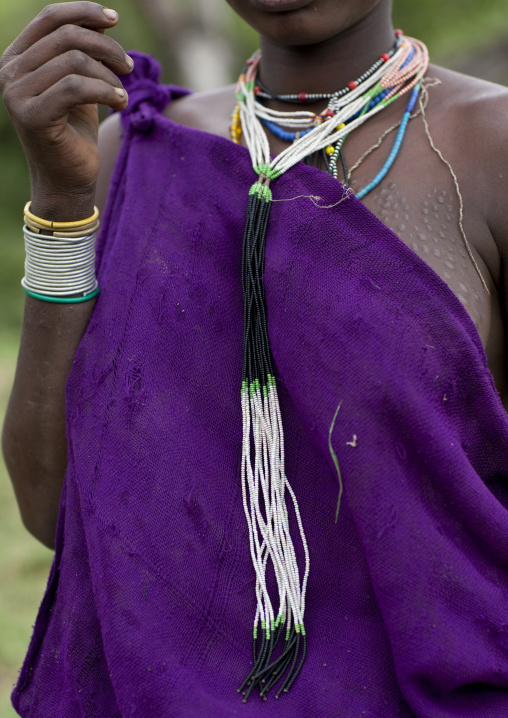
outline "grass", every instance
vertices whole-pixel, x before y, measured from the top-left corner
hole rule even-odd
[[[43,594],[53,554],[29,535],[22,525],[12,489],[3,460],[0,460],[0,572],[3,578],[0,587],[0,718],[13,718],[17,715],[10,703],[10,694],[27,648],[38,607]],[[0,422],[2,423],[14,372],[17,349],[17,332],[4,330],[0,335]]]

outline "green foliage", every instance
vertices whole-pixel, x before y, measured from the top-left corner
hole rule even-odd
[[[434,62],[446,63],[446,58],[466,54],[474,50],[482,49],[508,35],[508,14],[506,8],[506,0],[426,0],[419,2],[412,0],[393,0],[393,12],[395,24],[403,29],[406,34],[417,37],[427,43]]]

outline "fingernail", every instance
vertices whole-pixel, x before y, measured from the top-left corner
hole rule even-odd
[[[134,62],[132,58],[128,55],[126,53],[125,58],[126,64],[131,68],[135,67],[134,66]]]
[[[116,20],[118,17],[118,13],[112,9],[104,8],[103,7],[103,12],[106,17],[110,20]]]
[[[115,87],[114,90],[117,95],[122,99],[125,99],[127,96],[127,94],[124,89]]]

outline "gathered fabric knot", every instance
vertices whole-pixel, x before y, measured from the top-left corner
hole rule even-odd
[[[161,113],[171,100],[191,93],[187,89],[172,85],[160,85],[161,66],[155,58],[136,51],[129,51],[129,55],[134,61],[135,65],[131,74],[120,78],[129,96],[129,103],[127,108],[121,112],[123,126],[129,125],[139,132],[147,132],[151,129],[155,116]]]
[[[162,112],[172,99],[172,94],[169,88],[158,84],[149,79],[143,79],[137,81],[136,85],[131,91],[127,90],[129,94],[129,104],[124,112],[130,124],[137,130],[141,132],[145,132],[149,130],[153,123],[153,119],[156,114]]]

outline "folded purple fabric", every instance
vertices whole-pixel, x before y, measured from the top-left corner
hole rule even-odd
[[[265,280],[270,334],[286,436],[286,471],[298,497],[311,557],[306,616],[309,656],[290,693],[263,703],[254,693],[245,706],[236,691],[251,665],[251,630],[255,609],[254,578],[240,488],[241,428],[240,385],[242,337],[241,247],[248,191],[255,178],[246,149],[218,137],[174,124],[159,113],[165,103],[183,91],[160,89],[154,61],[139,55],[127,89],[139,98],[124,115],[125,134],[101,231],[98,263],[101,293],[69,378],[67,395],[69,463],[62,499],[55,561],[27,657],[13,698],[19,715],[29,718],[233,718],[364,718],[506,718],[508,710],[508,420],[495,389],[476,329],[459,301],[433,271],[353,197],[338,204],[344,189],[329,175],[301,165],[273,183],[274,203],[268,231]],[[339,484],[327,440],[338,403],[342,404],[331,436],[346,490],[337,525],[334,520]],[[321,196],[317,207],[306,195]]]

